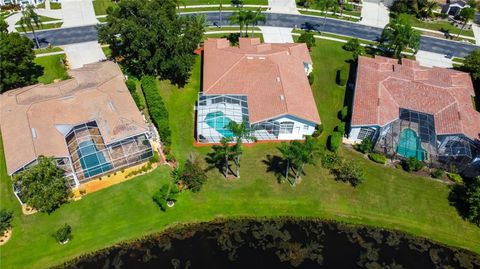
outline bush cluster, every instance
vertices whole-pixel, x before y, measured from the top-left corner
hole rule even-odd
[[[348,75],[349,71],[348,66],[344,65],[337,71],[337,84],[341,86],[345,86],[348,80]]]
[[[11,211],[5,209],[1,209],[3,210],[0,210],[0,236],[3,236],[6,230],[8,230],[11,226],[13,215]]]
[[[463,183],[463,179],[459,174],[453,173],[448,173],[447,176],[448,178],[458,184],[462,184]]]
[[[152,167],[152,162],[149,161],[149,163],[142,166],[140,169],[129,172],[126,176],[127,178],[129,177],[139,175],[137,174],[148,172]]]
[[[424,163],[416,158],[415,157],[411,157],[403,161],[403,167],[406,171],[410,172],[414,171],[418,171],[422,169],[424,167]]]
[[[318,137],[322,134],[323,130],[323,126],[322,124],[318,124],[315,126],[315,130],[312,134],[312,137]]]
[[[312,73],[310,73],[308,77],[309,83],[311,85],[313,85],[315,79],[313,71]]]
[[[149,158],[149,163],[158,163],[160,159],[159,157],[159,153],[157,151],[153,151],[153,156]]]
[[[60,243],[64,243],[71,239],[72,237],[72,235],[71,226],[65,223],[64,226],[63,226],[57,230],[54,236],[57,242]]]
[[[338,130],[336,131],[342,134],[344,134],[346,129],[346,123],[344,122],[340,122],[336,129]]]
[[[431,174],[433,178],[440,178],[444,175],[444,171],[441,169],[435,169]]]
[[[340,145],[342,142],[342,133],[341,133],[337,131],[335,132],[333,132],[333,133],[330,137],[329,141],[328,146],[330,150],[336,152],[340,146]]]
[[[339,115],[341,120],[345,121],[347,119],[348,113],[348,106],[344,106],[340,111]]]
[[[155,77],[151,76],[143,76],[141,79],[141,84],[143,92],[144,93],[150,116],[153,122],[157,128],[161,139],[165,146],[169,147],[171,144],[171,132],[169,126],[169,117],[168,112],[156,86],[156,81]]]
[[[354,146],[354,147],[356,150],[361,152],[365,154],[371,152],[373,148],[373,144],[370,138],[364,138],[361,143]]]
[[[387,160],[386,156],[382,154],[378,153],[370,153],[368,156],[370,160],[374,161],[374,162],[382,164],[386,164]]]
[[[178,187],[174,184],[170,185],[164,185],[154,194],[152,198],[155,203],[159,206],[162,211],[166,211],[167,207],[167,202],[169,201],[176,202],[176,198],[178,193],[179,193]]]
[[[133,99],[139,110],[143,110],[144,108],[143,102],[142,104],[139,94],[138,96],[138,94],[136,86],[137,82],[137,80],[135,79],[129,78],[126,82],[127,87]]]

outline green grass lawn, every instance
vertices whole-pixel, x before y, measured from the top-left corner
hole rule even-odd
[[[58,79],[62,80],[68,78],[68,73],[67,75],[66,69],[62,62],[65,58],[65,54],[59,54],[57,55],[53,55],[34,58],[34,62],[44,67],[44,74],[37,80],[41,83],[48,84],[54,82],[54,80]]]
[[[0,160],[0,195],[1,207],[11,208],[15,211],[13,235],[10,242],[0,248],[0,258],[3,268],[35,268],[52,266],[82,254],[106,247],[124,240],[132,240],[164,229],[179,223],[205,221],[221,217],[239,217],[243,216],[262,217],[286,216],[315,217],[400,230],[480,253],[480,228],[462,220],[447,199],[449,189],[446,185],[427,179],[414,176],[400,170],[386,167],[372,162],[355,152],[342,148],[341,154],[364,167],[366,171],[366,180],[356,188],[344,183],[336,182],[328,171],[320,166],[308,166],[300,184],[293,188],[287,184],[279,184],[274,174],[267,172],[266,160],[268,154],[278,155],[277,144],[271,143],[246,147],[242,160],[242,179],[226,181],[216,170],[210,170],[207,185],[198,193],[182,192],[175,206],[164,213],[152,202],[151,196],[169,177],[169,170],[164,166],[151,173],[86,196],[82,200],[65,205],[50,215],[40,213],[29,216],[23,216],[11,190],[10,180],[5,173],[4,160]],[[338,123],[337,113],[344,104],[345,88],[337,86],[335,82],[336,69],[345,64],[350,55],[341,49],[341,43],[317,39],[317,46],[311,51],[314,62],[315,81],[313,87],[314,95],[325,130],[321,138],[323,142]],[[181,90],[166,81],[158,81],[160,92],[169,111],[174,154],[183,161],[188,153],[193,152],[202,160],[211,147],[194,147],[194,108],[200,85],[200,58],[197,58],[190,82]],[[72,226],[74,239],[66,245],[57,244],[51,234],[66,222]],[[0,159],[4,156],[0,147]]]
[[[61,3],[54,2],[50,2],[50,9],[54,10],[61,9]],[[45,2],[39,4],[38,3],[37,8],[45,8]]]
[[[115,4],[111,1],[113,0],[95,0],[92,2],[93,4],[95,15],[106,15],[106,11],[109,6],[113,6]]]
[[[63,22],[57,22],[59,23],[43,24],[39,26],[41,27],[38,27],[34,26],[34,30],[43,30],[59,28],[63,25]],[[21,26],[17,26],[16,29],[19,32],[31,32],[31,29],[27,27],[26,27],[25,31]]]
[[[224,5],[222,6],[227,6],[231,4],[232,3],[228,0],[186,0],[184,1],[185,5],[201,5],[214,4],[218,4],[222,3]],[[244,0],[244,4],[249,5],[268,5],[268,0]]]
[[[39,16],[40,22],[45,23],[43,22],[55,21],[62,20],[60,19],[53,18],[49,17],[39,15],[41,16]],[[15,24],[17,25],[21,25],[20,21],[19,21]]]
[[[63,49],[59,47],[53,47],[51,48],[47,48],[35,49],[34,52],[36,54],[42,54],[47,53],[58,52],[63,51]]]
[[[451,34],[456,34],[460,33],[460,29],[456,27],[450,23],[446,21],[425,22],[416,18],[414,15],[404,14],[401,16],[405,16],[413,27],[423,28],[425,29],[441,31],[443,32],[447,31]],[[461,34],[461,35],[473,37],[473,31],[471,30],[464,29]]]

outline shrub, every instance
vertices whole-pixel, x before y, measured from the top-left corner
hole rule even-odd
[[[310,49],[315,46],[315,40],[314,33],[309,31],[306,31],[301,34],[297,40],[297,43],[305,43],[308,49]]]
[[[348,40],[348,42],[343,45],[343,49],[351,52],[357,50],[360,45],[360,43],[358,39],[357,38],[353,38],[353,39]]]
[[[448,173],[447,176],[449,179],[458,184],[462,184],[463,183],[463,179],[459,174],[453,173]]]
[[[179,179],[193,192],[198,192],[206,181],[207,180],[207,176],[204,170],[202,169],[198,160],[192,153],[186,161],[184,167],[180,170],[179,175]]]
[[[311,73],[310,73],[308,77],[309,83],[311,85],[313,85],[314,81],[314,77],[315,79],[314,74],[313,72]]]
[[[348,80],[348,66],[344,65],[337,72],[337,84],[341,86],[345,86]]]
[[[466,184],[465,191],[465,205],[467,210],[466,215],[468,220],[480,227],[480,175]]]
[[[340,145],[342,141],[342,134],[339,132],[333,132],[333,133],[330,137],[328,146],[331,151],[336,152],[340,146]]]
[[[431,174],[433,178],[440,178],[444,175],[444,171],[441,169],[435,169]]]
[[[142,103],[139,95],[138,94],[136,84],[137,86],[137,80],[135,79],[129,78],[126,82],[127,87],[135,103],[139,109],[139,110],[143,110],[144,109],[144,105]]]
[[[334,169],[335,176],[336,180],[339,180],[345,182],[349,182],[351,185],[355,187],[361,183],[364,179],[364,172],[362,168],[355,162],[347,161],[341,161],[338,167]]]
[[[11,211],[9,210],[4,209],[0,210],[0,236],[3,236],[6,230],[7,230],[11,227],[11,223],[13,218],[13,215]]]
[[[411,157],[403,161],[403,167],[406,171],[410,172],[414,171],[418,171],[422,169],[424,167],[424,163],[416,158],[415,157]]]
[[[337,131],[338,132],[342,134],[346,133],[345,132],[345,127],[346,123],[344,122],[340,122],[338,126],[336,127]]]
[[[156,86],[156,81],[155,77],[151,76],[143,76],[141,80],[141,84],[146,101],[149,111],[150,116],[153,122],[158,130],[160,137],[163,143],[167,146],[171,146],[171,132],[169,126],[169,119],[168,112]]]
[[[322,134],[323,130],[323,125],[321,124],[319,124],[315,126],[315,130],[312,134],[312,137],[318,137]]]
[[[341,162],[341,158],[340,157],[337,153],[333,152],[323,152],[325,153],[321,155],[321,162],[323,167],[327,169],[332,169],[336,167]]]
[[[65,223],[64,226],[63,226],[57,230],[54,236],[57,242],[62,244],[65,243],[72,238],[71,230],[71,226]]]
[[[167,202],[170,201],[175,202],[176,200],[177,195],[179,191],[177,186],[173,184],[174,185],[164,185],[154,194],[152,198],[155,203],[159,206],[162,211],[166,211],[167,207]]]
[[[157,151],[153,151],[153,156],[149,158],[149,162],[152,163],[158,163],[160,159],[159,157],[159,153]]]
[[[373,146],[372,142],[370,138],[364,138],[361,143],[356,145],[355,146],[354,148],[359,151],[365,154],[371,152],[373,148]]]
[[[387,160],[386,156],[382,155],[384,154],[376,153],[370,153],[368,156],[370,160],[374,161],[374,162],[382,164],[386,164]]]
[[[341,120],[346,120],[348,115],[348,106],[344,106],[342,109],[341,111],[340,109],[339,115]]]

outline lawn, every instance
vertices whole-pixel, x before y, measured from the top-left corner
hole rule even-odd
[[[185,0],[182,4],[189,5],[203,5],[214,4],[218,4],[222,3],[224,5],[222,6],[227,6],[231,4],[232,3],[228,0]],[[247,5],[268,5],[268,0],[244,0],[244,4]]]
[[[43,30],[59,28],[63,25],[63,22],[56,22],[58,23],[43,24],[39,26],[41,27],[34,26],[34,30]],[[27,27],[26,26],[24,30],[21,26],[17,26],[16,29],[19,32],[31,32],[31,29]]]
[[[50,2],[50,9],[54,10],[59,9],[61,9],[61,3],[54,2]],[[37,8],[45,8],[45,2],[39,4],[38,3]]]
[[[58,55],[53,55],[34,58],[34,62],[44,67],[44,74],[37,79],[41,83],[48,84],[54,82],[54,80],[58,79],[62,80],[68,78],[68,74],[65,67],[62,63],[65,58],[65,54],[56,54]]]
[[[456,27],[449,22],[445,21],[425,22],[416,18],[414,15],[404,14],[401,15],[406,17],[412,26],[415,27],[427,29],[440,31],[445,33],[447,31],[451,34],[452,34],[456,35],[460,33],[460,29]],[[471,30],[464,29],[461,34],[462,35],[467,36],[474,37],[473,31]]]
[[[183,192],[174,207],[163,214],[152,201],[151,196],[169,177],[169,169],[162,167],[148,174],[86,196],[82,200],[65,205],[50,215],[42,214],[23,216],[11,192],[10,181],[5,174],[4,160],[0,160],[1,178],[0,185],[1,207],[14,208],[15,212],[13,236],[10,242],[0,248],[0,259],[4,268],[35,268],[55,265],[79,255],[112,245],[121,241],[130,240],[156,232],[179,223],[211,220],[218,217],[263,216],[285,216],[316,217],[401,230],[416,235],[428,237],[446,244],[467,248],[480,254],[480,229],[460,218],[447,199],[449,188],[445,185],[431,180],[413,176],[400,170],[388,168],[370,161],[357,153],[344,148],[341,153],[366,169],[366,180],[357,188],[335,181],[328,171],[318,166],[308,166],[300,184],[293,188],[289,185],[277,183],[276,175],[267,171],[267,154],[278,155],[277,144],[269,143],[246,147],[242,163],[242,179],[226,181],[216,170],[209,171],[209,180],[200,193]],[[345,88],[337,86],[335,82],[336,69],[341,68],[351,56],[341,49],[341,43],[317,39],[317,45],[312,52],[314,63],[315,81],[313,86],[314,94],[325,131],[322,137],[322,142],[338,123],[337,112],[344,104]],[[166,81],[158,81],[159,89],[169,111],[174,154],[183,161],[188,153],[193,152],[202,160],[211,147],[194,147],[194,107],[200,84],[200,59],[197,58],[191,80],[182,90]],[[74,239],[66,245],[58,245],[51,235],[59,227],[66,222],[72,225]]]
[[[109,6],[113,6],[115,4],[110,0],[95,0],[92,2],[93,4],[95,15],[99,16],[100,15],[105,15],[107,14],[106,11]]]
[[[42,16],[40,14],[39,19],[41,23],[52,21],[57,21],[62,19],[50,18],[52,17]],[[19,21],[15,24],[17,25],[21,25],[21,22]]]
[[[55,52],[59,52],[63,51],[63,49],[59,47],[52,47],[50,48],[45,48],[35,49],[34,52],[36,54],[42,54]]]

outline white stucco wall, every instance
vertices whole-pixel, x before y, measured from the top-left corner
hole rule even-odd
[[[315,125],[317,124],[289,115],[288,115],[281,117],[273,120],[279,123],[287,121],[292,122],[294,123],[293,132],[290,134],[279,134],[278,139],[279,140],[295,140],[304,139],[305,134],[306,135],[311,135],[315,130]]]
[[[359,127],[352,127],[350,130],[348,137],[351,141],[352,140],[356,142],[357,142],[361,141],[358,139],[358,135],[360,131],[361,128]]]

